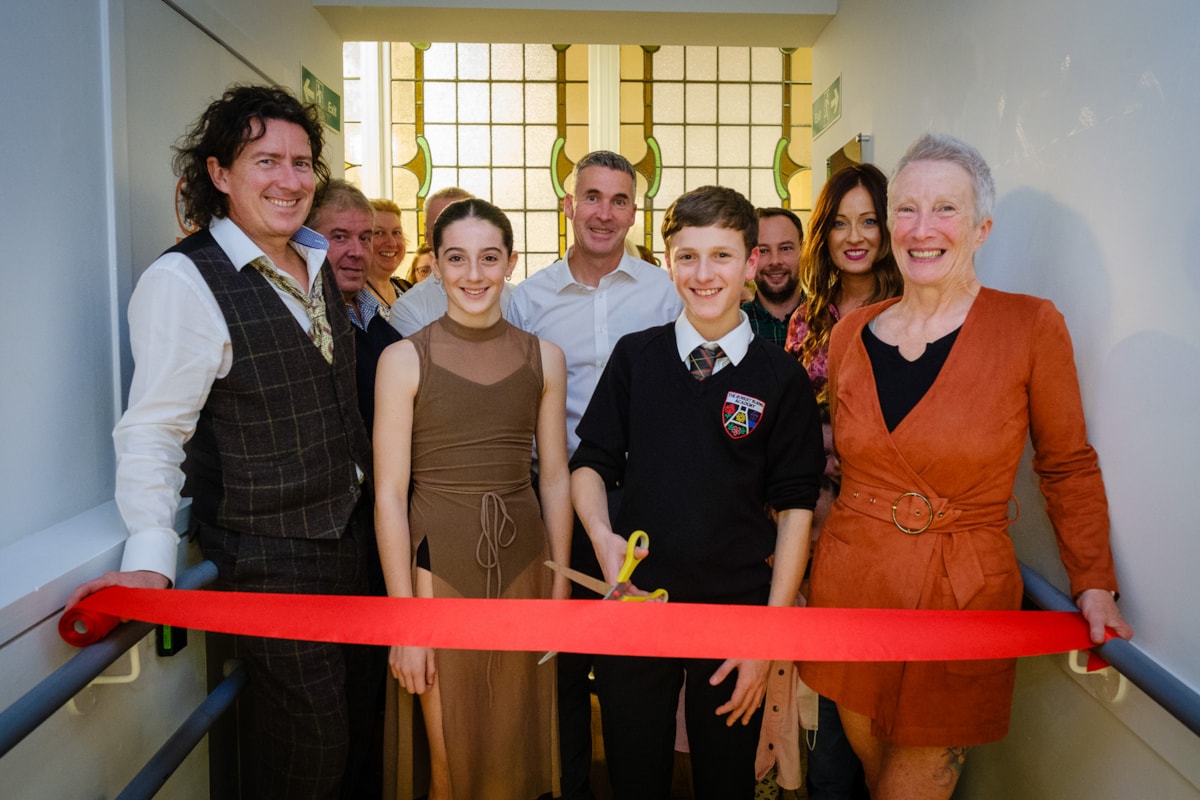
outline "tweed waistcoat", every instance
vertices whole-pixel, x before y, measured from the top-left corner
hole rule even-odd
[[[338,299],[340,295],[327,263],[321,272],[334,341],[333,364],[328,364],[267,280],[255,268],[236,269],[208,230],[202,230],[170,250],[188,256],[211,289],[229,328],[233,358],[229,374],[214,381],[194,434],[186,447],[184,495],[193,498],[192,514],[201,521],[241,533],[282,538],[329,539],[342,535],[361,492],[355,466],[370,471],[370,443],[357,406],[353,328]]]

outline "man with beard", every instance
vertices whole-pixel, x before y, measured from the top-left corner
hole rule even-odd
[[[799,266],[803,232],[801,220],[791,211],[783,208],[761,208],[756,211],[759,224],[758,245],[759,259],[755,282],[757,289],[755,299],[742,304],[741,308],[748,315],[752,329],[758,336],[781,347],[785,344],[789,319],[800,303]]]

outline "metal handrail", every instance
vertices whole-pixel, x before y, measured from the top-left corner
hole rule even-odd
[[[4,756],[69,700],[85,688],[109,666],[156,627],[153,623],[131,621],[119,625],[103,640],[82,649],[73,657],[0,713],[0,757]],[[181,589],[198,589],[212,582],[217,576],[216,566],[211,562],[205,561],[184,571],[177,577],[176,586]]]
[[[1101,658],[1115,668],[1132,683],[1195,734],[1200,735],[1200,694],[1185,684],[1129,641],[1115,638],[1093,649]],[[1037,605],[1045,610],[1074,612],[1079,610],[1068,596],[1023,562],[1020,566],[1025,586],[1025,594]]]
[[[227,675],[166,742],[118,796],[115,800],[148,800],[154,796],[220,717],[233,703],[248,682],[248,674],[245,667],[239,661],[227,662]]]

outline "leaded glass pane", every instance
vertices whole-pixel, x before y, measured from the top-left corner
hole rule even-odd
[[[622,82],[619,87],[620,95],[620,121],[627,123],[642,123],[644,115],[644,87],[643,83]]]
[[[804,170],[795,174],[788,183],[788,188],[792,198],[794,207],[807,209],[811,207],[812,199],[812,170]]]
[[[781,200],[776,189],[772,169],[755,169],[750,170],[750,197],[757,207],[772,207],[780,205]]]
[[[516,210],[505,211],[512,225],[514,237],[513,252],[521,254],[527,251],[528,245],[526,238],[527,223],[526,219],[527,215],[523,210],[515,209]],[[518,262],[514,271],[514,275],[522,270],[521,262],[522,258],[518,258]]]
[[[620,48],[620,76],[622,80],[642,80],[644,76],[644,51],[641,46],[623,45]]]
[[[568,48],[566,52],[566,80],[570,82],[586,82],[589,77],[589,51],[587,46],[575,45]]]
[[[744,82],[750,80],[750,48],[738,47],[720,47],[719,52],[719,76],[721,81],[739,81]]]
[[[568,157],[572,162],[576,162],[583,158],[590,150],[588,130],[586,125],[572,125],[567,127],[565,151]]]
[[[751,197],[750,188],[749,171],[744,168],[724,168],[717,170],[717,180],[718,184],[736,190],[749,199]]]
[[[519,81],[524,78],[523,46],[519,44],[492,44],[491,49],[491,76],[493,80],[512,80]]]
[[[751,112],[749,120],[752,124],[763,125],[780,125],[782,121],[782,110],[781,106],[784,95],[784,91],[779,83],[773,84],[755,84],[750,87],[750,104]]]
[[[460,125],[458,129],[458,163],[462,166],[488,166],[491,162],[491,144],[490,127],[485,125]]]
[[[654,100],[653,111],[655,123],[683,123],[685,119],[683,85],[676,83],[666,83],[656,82],[654,92]]]
[[[770,47],[753,47],[751,51],[751,67],[752,79],[756,82],[768,82],[777,83],[783,78],[782,71],[783,54],[778,48]]]
[[[489,46],[485,44],[458,44],[458,69],[456,77],[460,80],[485,80],[489,78]]]
[[[419,189],[417,177],[407,170],[392,170],[392,190],[391,197],[403,208],[410,205],[415,205],[416,194]],[[402,227],[406,224],[402,219]],[[415,230],[415,220],[412,226]]]
[[[676,165],[684,163],[684,127],[679,125],[656,125],[654,131],[655,137],[659,143],[664,163]]]
[[[435,166],[432,172],[432,177],[430,189],[431,194],[442,188],[453,186],[462,186],[465,188],[464,184],[460,181],[458,169],[454,167],[440,166]],[[435,156],[435,164],[438,163]]]
[[[457,125],[427,125],[425,129],[434,165],[441,167],[452,165],[456,163],[458,150]]]
[[[803,124],[811,126],[812,114],[812,84],[795,84],[791,86],[792,106],[793,110],[792,121],[793,125]]]
[[[551,152],[557,135],[554,127],[549,125],[532,125],[525,128],[525,164],[542,164],[549,165]]]
[[[556,76],[557,64],[557,55],[552,46],[548,45],[535,45],[531,44],[525,46],[525,70],[524,75],[526,80],[554,80]]]
[[[507,166],[522,166],[525,162],[525,153],[524,130],[521,126],[497,126],[492,129],[491,136],[493,165],[502,167]]]
[[[503,209],[518,209],[525,206],[525,181],[524,170],[519,168],[511,169],[493,168],[492,172],[494,188],[492,202]]]
[[[526,221],[522,249],[528,249],[529,242],[557,242],[558,230],[558,211],[550,210],[548,211],[530,211],[524,216]]]
[[[586,124],[588,120],[589,101],[587,84],[569,84],[566,86],[567,118],[567,124]]]
[[[811,128],[793,128],[793,134],[790,140],[788,151],[790,157],[795,163],[805,166],[812,166],[812,149]]]
[[[425,123],[454,123],[457,119],[457,93],[455,84],[447,82],[434,82],[426,81],[424,85],[425,103]]]
[[[664,46],[654,56],[654,77],[656,81],[683,80],[685,76],[684,63],[684,46]]]
[[[417,150],[415,126],[409,124],[391,125],[392,160],[394,164],[405,164],[416,155]]]
[[[744,125],[723,125],[718,127],[718,159],[717,163],[723,166],[746,166],[749,162],[750,149],[749,138],[749,128]]]
[[[415,78],[415,48],[408,42],[394,42],[390,44],[391,58],[391,69],[390,73],[393,80],[411,80]]]
[[[629,157],[632,161],[636,162],[646,150],[643,125],[621,125],[620,130],[620,144],[621,152]]]
[[[716,86],[712,84],[702,84],[688,83],[685,89],[686,101],[686,123],[691,124],[709,124],[717,122],[717,111],[716,107],[717,97]]]
[[[479,197],[490,200],[493,192],[491,181],[491,170],[484,168],[461,168],[458,170],[459,176],[459,185]]]
[[[391,84],[391,102],[392,121],[399,123],[415,123],[416,119],[415,98],[415,83],[394,81]]]
[[[717,171],[715,168],[687,168],[685,171],[685,181],[686,189],[690,190],[701,186],[718,184]]]
[[[554,84],[525,84],[525,113],[526,121],[532,123],[553,123],[556,118],[556,112],[557,102]]]
[[[457,57],[457,49],[455,44],[447,43],[433,43],[424,54],[424,79],[429,80],[452,80],[456,77]]]
[[[458,118],[461,123],[471,123],[476,122],[485,123],[490,121],[491,111],[490,84],[484,83],[477,83],[465,82],[458,84]]]
[[[716,128],[708,126],[691,126],[686,130],[685,164],[692,166],[702,166],[715,165],[717,161]]]
[[[718,112],[720,122],[724,124],[745,124],[749,121],[750,115],[749,102],[750,98],[749,87],[744,84],[727,84],[723,83],[718,86]]]
[[[494,83],[492,87],[492,118],[494,122],[503,123],[520,123],[524,121],[524,86],[519,83]]]
[[[688,46],[686,49],[687,81],[717,81],[717,48],[710,46]]]
[[[776,126],[752,126],[750,137],[750,163],[755,166],[763,167],[772,165],[777,144],[780,137],[780,129]]]
[[[812,79],[812,53],[811,49],[800,49],[793,53],[791,59],[791,72],[790,79],[794,81],[807,82],[811,83]]]
[[[526,188],[526,202],[530,208],[547,209],[557,209],[561,203],[554,191],[551,179],[549,167],[535,167],[531,164],[531,168],[526,170],[525,178]]]

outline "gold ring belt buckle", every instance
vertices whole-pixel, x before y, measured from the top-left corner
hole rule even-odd
[[[892,504],[891,509],[892,520],[899,530],[906,534],[915,535],[921,534],[929,528],[933,521],[933,509],[931,501],[921,493],[909,491],[899,495]],[[928,509],[928,517],[923,526],[916,528],[910,528],[906,527],[899,522],[897,518],[897,509],[901,501],[907,497],[913,497],[918,498],[925,503]],[[919,510],[913,513],[919,515]]]

